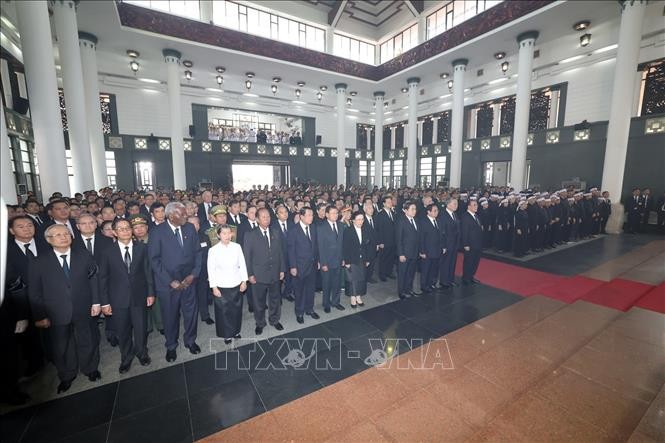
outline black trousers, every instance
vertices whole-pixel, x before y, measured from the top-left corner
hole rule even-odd
[[[382,279],[386,279],[390,275],[392,275],[396,258],[396,248],[393,246],[386,246],[380,250],[379,257],[379,277]]]
[[[368,267],[366,267],[366,279],[367,281],[372,280],[378,256],[373,257],[369,262],[370,263]]]
[[[232,338],[240,332],[242,321],[242,311],[244,295],[240,291],[238,286],[231,288],[217,288],[221,291],[222,297],[214,297],[215,326],[217,336],[223,338]]]
[[[0,384],[0,402],[7,397],[19,391],[18,381],[19,379],[19,350],[18,341],[19,335],[14,333],[16,321],[7,317],[3,316],[0,328],[0,345],[2,348],[2,357],[0,360],[0,376],[2,381]]]
[[[328,271],[320,271],[322,281],[323,295],[322,299],[324,308],[340,304],[340,294],[342,281],[341,268],[328,268]]]
[[[114,323],[118,337],[121,356],[121,365],[129,364],[135,356],[143,357],[147,356],[147,306],[131,306],[127,308],[113,308],[113,315]]]
[[[208,307],[211,301],[211,297],[212,297],[208,282],[207,277],[205,278],[198,278],[196,282],[196,290],[198,305],[199,314],[202,321],[210,318],[209,307]]]
[[[421,260],[421,266],[420,285],[422,291],[436,284],[437,279],[439,272],[439,265],[440,257],[434,258],[426,258]]]
[[[281,282],[277,280],[270,283],[257,283],[252,286],[252,292],[254,311],[253,313],[257,327],[263,328],[266,324],[265,315],[266,307],[269,313],[268,318],[269,324],[273,325],[279,322],[281,315],[281,299],[280,288]]]
[[[180,315],[182,311],[184,326],[183,340],[186,347],[195,343],[197,333],[198,315],[197,299],[194,285],[187,288],[180,290],[157,291],[157,297],[159,298],[164,326],[166,340],[165,345],[168,350],[175,350],[178,345],[178,340],[180,329]]]
[[[413,283],[416,271],[417,265],[417,259],[411,259],[407,258],[405,262],[399,261],[398,266],[398,295],[410,292],[413,290]]]
[[[299,274],[293,278],[293,282],[295,291],[295,315],[300,316],[307,312],[312,312],[314,308],[315,284],[317,271],[314,270],[306,275]]]
[[[514,255],[517,257],[521,257],[525,255],[528,249],[528,241],[526,232],[522,231],[522,234],[517,234],[515,231],[514,244]]]
[[[457,250],[447,250],[445,254],[443,254],[439,262],[439,283],[443,285],[449,285],[454,282],[456,262],[457,260]]]
[[[49,331],[53,352],[53,362],[58,372],[58,376],[61,381],[73,380],[80,370],[83,374],[89,374],[98,369],[100,357],[99,350],[99,340],[100,336],[96,317],[73,318],[71,323],[64,325],[51,325]]]
[[[481,255],[481,249],[472,249],[469,251],[464,250],[463,273],[462,281],[471,281],[474,277],[478,267],[480,261]]]
[[[282,298],[286,298],[289,295],[293,295],[294,293],[293,278],[289,272],[288,271],[285,273],[285,277],[281,286],[281,294]]]

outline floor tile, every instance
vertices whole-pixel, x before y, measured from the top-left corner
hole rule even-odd
[[[251,373],[251,378],[267,409],[272,409],[318,390],[323,386],[314,374],[307,367],[297,368],[287,368],[278,370],[256,371]]]
[[[13,411],[0,416],[0,441],[10,443],[17,443],[26,430],[39,406],[34,406]]]
[[[665,441],[665,388],[664,386],[651,404],[635,430],[638,433],[645,439],[642,441],[649,441],[660,442]],[[635,440],[639,441],[638,438],[633,439],[631,435],[631,441]]]
[[[338,338],[343,342],[345,342],[377,330],[377,329],[369,323],[358,316],[354,315],[350,316],[346,316],[331,322],[325,323],[324,326],[329,332],[329,337]]]
[[[170,443],[189,442],[193,441],[189,411],[186,399],[181,398],[118,420],[114,419],[111,423],[108,440],[109,443],[138,443],[151,442]]]
[[[85,430],[73,435],[66,437],[62,440],[58,440],[58,443],[106,443],[110,423],[105,423],[90,429]]]
[[[633,308],[618,318],[608,328],[608,330],[615,330],[630,338],[646,342],[660,347],[665,349],[665,315],[660,313],[638,308]]]
[[[239,443],[274,442],[284,442],[287,438],[283,426],[276,420],[271,412],[266,412],[214,434],[208,436],[199,441],[212,443],[214,442],[225,441]]]
[[[233,381],[248,375],[248,371],[245,369],[238,353],[233,351],[221,352],[215,355],[191,361],[184,364],[186,382],[188,395],[191,396],[202,390]]]
[[[361,371],[368,369],[370,366],[365,363],[363,358],[359,353],[351,351],[345,344],[328,349],[323,349],[317,352],[314,363],[309,365],[309,368],[323,386],[327,386],[349,377]]]

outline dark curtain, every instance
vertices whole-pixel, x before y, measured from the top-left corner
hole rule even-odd
[[[371,145],[369,148],[370,150],[374,150],[376,145],[376,141],[375,140],[376,136],[375,127],[372,127],[370,135],[371,139],[370,138]]]
[[[383,149],[386,150],[390,149],[391,145],[391,132],[390,127],[384,127],[383,130]]]
[[[450,142],[450,133],[451,113],[450,111],[446,111],[439,114],[440,118],[438,122],[437,133],[437,142],[439,143]]]
[[[364,125],[357,124],[356,127],[356,145],[357,149],[366,150],[367,148],[367,137],[365,127]]]
[[[404,126],[400,125],[398,125],[395,132],[396,132],[396,138],[395,147],[396,149],[400,149],[404,147]]]
[[[492,130],[494,114],[494,110],[492,106],[486,103],[477,110],[477,116],[476,137],[479,138],[490,137],[492,134]]]
[[[511,96],[505,100],[501,105],[500,135],[512,135],[514,127],[515,111],[515,96]]]
[[[426,118],[423,122],[422,136],[421,145],[428,145],[432,144],[433,140],[433,119]]]
[[[550,109],[551,96],[543,91],[539,91],[532,94],[531,97],[529,119],[529,132],[547,129]]]
[[[649,67],[645,80],[643,102],[641,112],[642,116],[665,113],[665,62],[662,62],[658,65]]]

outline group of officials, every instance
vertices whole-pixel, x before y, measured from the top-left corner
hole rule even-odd
[[[463,253],[462,285],[474,284],[482,250],[492,246],[503,251],[513,250],[517,255],[603,232],[610,208],[609,195],[602,196],[595,188],[584,194],[565,189],[554,193],[516,192],[504,188],[465,194],[454,190],[435,193],[403,189],[390,193],[329,187],[256,190],[246,193],[153,193],[127,195],[106,189],[99,194],[93,191],[69,200],[56,193],[43,210],[35,199],[28,200],[9,222],[11,240],[8,246],[7,299],[0,309],[2,328],[0,343],[7,352],[0,366],[4,380],[10,380],[0,391],[2,399],[16,404],[26,400],[17,383],[21,371],[19,355],[27,361],[29,374],[37,371],[46,358],[56,366],[60,381],[58,393],[67,391],[80,371],[92,381],[99,380],[99,318],[104,318],[106,338],[112,346],[118,346],[121,355],[120,374],[128,372],[135,358],[142,366],[151,364],[146,342],[153,328],[165,336],[166,361],[176,361],[182,314],[184,346],[194,355],[202,351],[196,342],[198,316],[229,344],[240,336],[244,300],[254,316],[256,336],[269,324],[279,331],[282,300],[293,301],[297,323],[304,323],[304,317],[321,318],[314,308],[315,292],[321,290],[324,313],[346,309],[340,298],[344,291],[352,308],[362,307],[368,284],[397,278],[397,296],[401,299],[456,287],[455,273],[458,251]],[[420,271],[419,291],[414,289],[414,278]],[[209,305],[213,305],[215,320],[210,317]]]

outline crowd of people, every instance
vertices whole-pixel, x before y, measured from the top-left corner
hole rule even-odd
[[[128,372],[135,358],[142,366],[152,362],[146,345],[148,333],[164,334],[167,362],[177,360],[181,315],[184,327],[182,342],[192,355],[202,352],[196,341],[199,321],[215,326],[216,334],[228,344],[239,338],[245,302],[254,318],[256,337],[269,325],[280,331],[283,301],[292,302],[297,322],[321,319],[314,306],[322,306],[324,312],[362,308],[369,284],[396,279],[396,296],[402,299],[449,290],[452,286],[477,284],[475,275],[483,249],[492,248],[519,256],[603,233],[611,211],[610,195],[593,188],[585,192],[565,188],[551,193],[532,190],[520,192],[504,187],[465,190],[402,188],[396,189],[304,185],[293,187],[274,187],[241,192],[218,190],[158,192],[91,191],[68,198],[56,192],[44,205],[32,196],[20,205],[10,206],[6,300],[0,308],[0,343],[5,351],[0,367],[3,378],[0,399],[14,404],[28,399],[18,388],[19,376],[37,373],[47,360],[55,365],[60,381],[58,393],[67,391],[80,371],[91,381],[99,380],[100,319],[107,341],[121,352],[120,374]],[[642,230],[650,209],[655,209],[662,227],[665,202],[662,196],[655,206],[648,191],[637,189],[626,202],[628,232]],[[458,252],[462,252],[463,274],[460,282],[454,279]],[[320,301],[314,301],[317,290],[323,292]],[[416,273],[421,275],[415,290]]]
[[[257,129],[248,126],[234,127],[225,126],[209,122],[208,127],[208,139],[213,140],[241,142],[270,144],[301,145],[302,139],[299,131],[293,129],[292,132]]]

